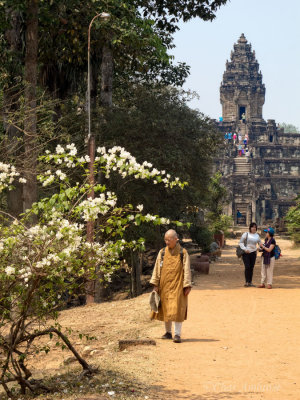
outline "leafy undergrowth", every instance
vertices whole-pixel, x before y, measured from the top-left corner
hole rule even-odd
[[[131,378],[125,374],[121,375],[120,372],[107,369],[102,369],[96,374],[91,377],[81,376],[81,371],[78,369],[67,373],[54,376],[48,379],[43,379],[43,384],[49,388],[49,392],[46,393],[41,391],[39,394],[32,395],[32,394],[23,395],[19,394],[17,388],[15,394],[15,398],[19,400],[31,400],[35,399],[44,400],[74,400],[78,398],[87,398],[101,396],[106,399],[122,400],[133,399],[139,400],[144,399],[158,399],[156,392],[146,385]],[[7,400],[6,395],[1,395],[0,400]]]
[[[123,400],[128,399],[159,399],[158,388],[152,387],[151,383],[156,380],[156,366],[158,350],[157,346],[138,346],[121,351],[119,349],[118,343],[120,339],[152,339],[156,337],[153,331],[160,324],[149,320],[149,295],[145,294],[137,298],[84,306],[62,311],[58,320],[64,328],[71,328],[70,339],[77,350],[87,361],[91,365],[99,368],[98,373],[91,377],[82,376],[82,370],[73,358],[70,352],[55,344],[56,340],[45,337],[40,338],[40,347],[47,346],[51,349],[48,354],[41,352],[37,354],[31,354],[28,360],[28,364],[33,374],[33,378],[49,388],[50,392],[41,392],[36,395],[20,395],[16,388],[15,398],[19,400],[29,400],[33,399],[46,400],[75,400],[81,397],[85,398],[101,396],[107,399]],[[0,400],[7,400],[0,388]],[[94,338],[93,340],[85,340],[87,335]]]

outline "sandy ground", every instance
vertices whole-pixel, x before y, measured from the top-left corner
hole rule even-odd
[[[300,399],[300,251],[291,249],[291,243],[285,240],[278,240],[284,256],[276,262],[273,290],[243,287],[243,269],[234,253],[236,241],[229,240],[221,259],[211,266],[209,275],[198,275],[195,281],[196,285],[190,296],[188,320],[183,324],[183,344],[174,344],[173,342],[159,343],[159,354],[157,367],[162,375],[160,383],[162,390],[170,393],[170,397],[178,399],[202,400],[229,399]],[[258,257],[253,280],[255,284],[260,284],[260,257]],[[162,327],[155,331],[157,338],[162,331]]]
[[[184,322],[182,336],[183,342],[179,344],[159,339],[164,332],[162,323],[149,320],[149,293],[134,299],[98,304],[67,310],[61,313],[60,324],[73,329],[72,338],[81,354],[87,345],[93,352],[88,351],[87,359],[92,364],[100,366],[100,381],[66,383],[63,398],[61,393],[40,396],[39,399],[48,400],[57,399],[72,400],[81,397],[92,397],[100,393],[106,398],[125,399],[181,399],[198,400],[241,399],[300,400],[300,251],[292,248],[291,242],[284,240],[279,241],[284,256],[275,264],[274,289],[244,288],[243,267],[235,256],[236,241],[228,240],[220,260],[211,265],[209,275],[195,275],[195,285],[189,297],[188,321]],[[65,373],[76,373],[75,363],[63,363],[71,354],[55,348],[55,342],[47,339],[49,344],[53,343],[53,350],[46,356],[33,356],[30,362],[36,377],[48,376]],[[118,348],[118,339],[156,339],[156,346],[139,346],[120,352]],[[79,332],[94,336],[98,339],[87,343],[78,339]],[[255,267],[254,284],[260,284],[260,256]],[[113,371],[114,378],[108,379],[103,371]]]

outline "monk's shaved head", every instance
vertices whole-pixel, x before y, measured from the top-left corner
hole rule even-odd
[[[165,238],[167,236],[171,238],[176,238],[177,240],[178,236],[178,235],[176,231],[172,229],[168,230],[165,234]]]

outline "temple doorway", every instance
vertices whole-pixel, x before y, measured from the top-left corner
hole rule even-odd
[[[239,109],[239,120],[243,119],[242,118],[243,113],[245,116],[246,114],[246,107],[244,106],[240,106]]]

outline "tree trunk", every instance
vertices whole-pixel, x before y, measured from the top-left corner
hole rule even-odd
[[[131,295],[132,297],[136,297],[141,294],[142,290],[141,282],[142,262],[142,253],[138,253],[133,251],[131,251]]]
[[[5,89],[3,95],[4,110],[3,115],[4,126],[6,134],[6,139],[4,149],[5,155],[9,160],[19,156],[21,152],[21,148],[20,141],[21,135],[17,128],[9,122],[9,116],[16,112],[19,106],[18,102],[20,94],[20,88],[14,86],[7,89]],[[23,63],[21,49],[22,51],[21,32],[21,20],[20,13],[11,9],[6,9],[6,18],[10,21],[11,27],[5,33],[5,37],[9,45],[11,53],[14,58],[11,68],[10,75],[14,80],[20,72],[22,63]],[[9,213],[15,217],[19,216],[23,211],[23,185],[16,180],[14,183],[14,190],[8,192],[7,199],[8,209]]]
[[[101,105],[104,107],[112,107],[112,99],[113,77],[113,53],[108,43],[103,46],[102,52],[101,75],[101,91],[100,95]]]
[[[25,177],[27,182],[24,186],[23,194],[24,200],[24,210],[30,208],[33,202],[37,201],[37,184],[36,177],[37,155],[37,127],[36,104],[37,67],[38,45],[38,0],[28,0],[27,5],[26,41],[25,68],[25,82],[26,86],[25,91],[25,98],[26,114],[24,122],[24,153],[24,163]]]

